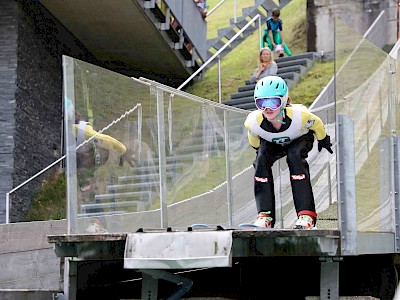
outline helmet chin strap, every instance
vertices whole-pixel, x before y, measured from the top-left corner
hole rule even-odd
[[[283,107],[274,119],[280,123],[282,124],[286,124],[287,123],[282,120],[278,119],[278,117],[283,116],[283,120],[285,118],[285,114],[284,109]]]

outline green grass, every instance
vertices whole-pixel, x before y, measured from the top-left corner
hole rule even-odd
[[[292,99],[293,103],[301,103],[306,106],[309,107],[314,101],[319,94],[331,79],[334,74],[334,61],[328,61],[326,62],[316,62],[312,68],[310,68],[306,75],[302,78],[298,84],[293,87],[289,94]]]
[[[236,92],[239,86],[244,85],[244,81],[249,78],[257,65],[257,60],[259,48],[259,35],[256,31],[225,57],[221,60],[222,82],[222,101],[230,99],[230,94]],[[66,188],[64,175],[56,174],[46,182],[43,183],[43,187],[35,196],[32,201],[32,205],[24,221],[31,221],[57,219],[66,218]],[[292,0],[281,12],[287,43],[293,54],[306,52],[306,0]],[[333,62],[316,62],[299,84],[292,88],[290,94],[294,102],[310,105],[333,75]],[[190,93],[217,102],[219,98],[218,93],[218,66],[214,65],[204,76],[204,80],[198,81],[189,86],[185,90]],[[226,1],[224,8],[220,8],[206,19],[208,24],[208,38],[216,37],[217,28],[229,26],[228,18],[233,18],[233,1]],[[225,168],[220,165],[210,166],[209,171],[210,178],[220,178]],[[172,192],[176,201],[197,193],[192,187],[190,194],[179,188]],[[124,108],[116,109],[115,104],[123,101],[114,101],[113,104],[95,105],[103,108],[104,112],[112,111],[116,113]],[[254,5],[254,0],[237,0],[238,8]],[[209,10],[221,0],[209,0]],[[118,89],[119,80],[113,88]],[[204,191],[204,186],[200,186],[199,190]],[[98,124],[101,129],[106,124]],[[126,86],[122,79],[121,86]],[[239,9],[237,17],[242,13]],[[139,98],[141,93],[136,91]],[[103,112],[94,112],[99,115]],[[266,25],[263,21],[262,28]],[[108,109],[107,105],[113,106]]]
[[[221,91],[222,89],[221,101],[223,102],[230,99],[230,95],[237,92],[238,87],[243,86],[246,79],[249,79],[257,65],[258,54],[259,50],[259,33],[256,31],[226,56],[221,59]],[[306,52],[306,0],[293,0],[281,10],[281,14],[287,43],[293,54],[298,54]],[[334,65],[332,61],[324,62],[316,62],[299,84],[294,87],[290,92],[292,99],[295,103],[301,103],[307,106],[311,104],[334,74]],[[218,66],[217,64],[205,73],[204,79],[184,88],[184,90],[192,94],[217,102],[219,101],[218,86]],[[212,14],[208,20],[208,33],[215,31],[213,23]],[[232,14],[232,10],[227,9],[225,13],[227,15]],[[210,1],[210,9],[215,3],[220,1]],[[262,26],[262,29],[265,25],[265,19]],[[224,24],[225,28],[229,24]]]
[[[66,185],[65,174],[63,170],[58,171],[46,181],[43,181],[42,188],[35,193],[30,209],[24,219],[24,221],[32,221],[53,220],[66,219]]]

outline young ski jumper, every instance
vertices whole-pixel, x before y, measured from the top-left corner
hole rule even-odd
[[[284,80],[278,76],[268,76],[258,81],[255,87],[254,94],[255,104],[258,109],[250,113],[244,123],[248,131],[248,139],[251,146],[256,149],[256,159],[254,163],[255,170],[254,183],[254,192],[258,215],[253,224],[259,227],[273,228],[275,223],[275,205],[274,184],[272,166],[275,161],[285,156],[289,169],[294,203],[298,218],[294,229],[310,229],[315,226],[317,218],[313,193],[310,179],[309,166],[306,158],[313,147],[314,137],[318,140],[318,150],[321,151],[323,147],[332,153],[330,137],[326,132],[322,120],[317,116],[308,111],[305,106],[297,104],[291,105],[287,86]]]

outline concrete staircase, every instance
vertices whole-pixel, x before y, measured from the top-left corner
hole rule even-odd
[[[217,51],[223,47],[227,42],[236,35],[238,31],[242,29],[250,20],[258,14],[260,14],[262,21],[262,29],[265,25],[265,20],[270,14],[273,8],[278,8],[282,9],[284,6],[290,2],[290,0],[283,0],[279,1],[279,7],[271,0],[255,0],[255,5],[250,7],[242,8],[242,17],[238,17],[235,24],[234,19],[230,19],[230,26],[226,28],[219,29],[217,38],[207,40],[208,52],[208,59]],[[225,56],[231,52],[234,48],[242,42],[249,36],[258,29],[258,24],[252,24],[223,51],[220,56],[221,58]],[[210,62],[207,68],[211,68],[217,61],[215,60]]]
[[[287,84],[289,89],[294,85],[298,83],[301,77],[305,75],[309,68],[313,66],[315,60],[318,56],[314,51],[290,56],[288,56],[275,59],[276,63],[277,61],[278,69],[277,75],[283,78]],[[244,86],[240,86],[237,93],[231,94],[231,99],[223,102],[224,104],[234,106],[239,108],[248,110],[252,110],[256,109],[253,97],[255,84],[250,84],[249,80],[246,80]],[[250,79],[251,74],[249,74]]]
[[[141,161],[133,168],[131,174],[124,176],[119,176],[111,175],[104,193],[95,194],[91,203],[83,204],[79,207],[81,216],[96,216],[101,215],[108,211],[108,214],[113,214],[136,211],[144,211],[148,210],[159,201],[160,187],[159,158],[154,153],[151,157]],[[223,138],[215,133],[214,138],[207,139],[204,137],[209,137],[207,133],[200,122],[199,126],[193,129],[193,133],[186,141],[182,141],[182,144],[166,154],[166,171],[164,175],[168,185],[172,186],[192,167],[195,160],[206,155],[217,154],[225,150],[225,144]],[[231,132],[240,134],[243,129],[243,119],[236,120],[230,119]],[[215,126],[211,123],[224,119],[221,115],[218,120],[210,121],[210,129]]]
[[[154,15],[156,19],[156,24],[159,24],[161,30],[165,31],[171,42],[170,44],[173,45],[173,49],[177,50],[180,55],[184,58],[186,67],[193,68],[193,71],[197,70],[199,66],[197,62],[193,58],[191,53],[184,45],[184,38],[183,33],[179,32],[174,29],[170,25],[169,12],[166,16],[158,6],[154,4],[150,10]]]

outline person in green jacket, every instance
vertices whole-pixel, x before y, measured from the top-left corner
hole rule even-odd
[[[284,40],[283,21],[279,18],[280,14],[280,10],[276,8],[272,10],[272,16],[267,18],[263,36],[262,35],[261,45],[264,49],[266,42],[271,51],[276,51],[276,56],[282,57],[284,52],[281,52],[281,49],[289,56],[293,55],[290,50],[286,44]]]

